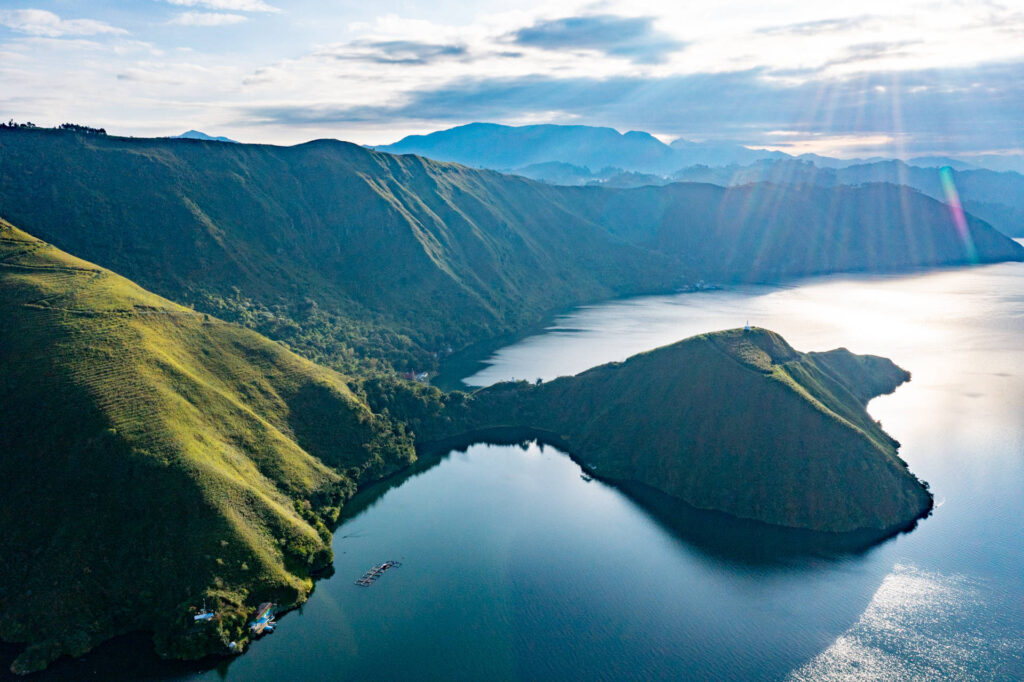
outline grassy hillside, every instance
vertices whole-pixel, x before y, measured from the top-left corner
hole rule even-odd
[[[553,435],[603,478],[644,484],[699,508],[715,510],[776,525],[838,533],[862,531],[884,534],[907,526],[931,508],[931,496],[896,455],[896,444],[865,411],[867,400],[908,380],[910,375],[884,358],[854,355],[843,349],[822,353],[798,353],[773,332],[757,329],[722,332],[696,337],[579,374],[539,385],[504,383],[477,391],[465,406],[449,407],[443,432],[514,427],[536,429]]]
[[[341,374],[316,366],[255,333],[167,301],[102,268],[72,257],[0,220],[0,479],[5,487],[0,512],[0,629],[3,640],[31,644],[14,665],[19,672],[39,667],[61,654],[80,654],[115,634],[136,630],[154,631],[159,652],[184,657],[225,650],[229,640],[244,642],[243,626],[253,606],[265,598],[286,604],[302,601],[311,588],[310,572],[332,559],[327,528],[358,484],[405,466],[414,458],[410,438],[351,392]],[[205,600],[220,614],[214,622],[192,627],[190,613]]]
[[[412,156],[394,156],[335,141],[318,141],[292,147],[217,143],[188,140],[137,140],[45,130],[0,129],[0,215],[54,245],[126,276],[153,292],[256,330],[317,361],[351,371],[360,359],[382,360],[400,369],[433,369],[449,352],[529,326],[553,310],[624,294],[662,291],[703,278],[724,281],[768,280],[844,270],[888,270],[972,261],[945,206],[916,192],[882,187],[807,191],[764,186],[726,190],[706,185],[678,185],[630,190],[557,187]],[[1024,250],[976,220],[969,223],[979,260],[1023,259]]]

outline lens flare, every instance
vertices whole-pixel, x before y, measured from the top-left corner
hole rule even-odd
[[[952,169],[948,165],[940,168],[940,178],[946,199],[951,211],[957,231],[964,245],[966,255],[971,262],[977,262],[977,252],[967,224],[965,215],[954,180]]]

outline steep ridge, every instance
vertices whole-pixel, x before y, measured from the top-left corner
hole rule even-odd
[[[454,437],[460,431],[480,434],[492,430],[529,429],[548,434],[597,474],[609,480],[645,484],[692,506],[776,525],[832,533],[868,532],[882,536],[907,527],[931,509],[931,496],[896,453],[897,445],[864,410],[869,398],[892,391],[910,375],[885,358],[855,355],[844,349],[821,353],[798,353],[772,331],[754,329],[719,332],[695,337],[576,375],[537,385],[524,382],[497,384],[474,393],[465,404],[448,406],[434,436]]]
[[[319,141],[293,147],[209,143],[185,140],[132,140],[41,131],[4,130],[0,132],[0,214],[43,239],[126,276],[157,293],[255,328],[313,357],[343,365],[355,355],[383,357],[403,368],[434,362],[434,353],[534,323],[548,310],[615,295],[670,288],[682,278],[670,258],[630,245],[550,199],[553,187],[414,157],[395,157],[337,141]]]
[[[549,312],[618,295],[667,291],[699,280],[760,281],[848,270],[888,271],[925,266],[1024,259],[1024,249],[980,221],[968,218],[970,246],[963,240],[947,207],[917,192],[881,185],[858,188],[797,188],[766,185],[732,189],[684,184],[626,190],[558,187],[413,156],[394,156],[331,140],[284,147],[179,140],[136,140],[44,130],[0,129],[0,214],[45,240],[128,277],[156,293],[250,327],[314,359],[351,372],[363,361],[382,361],[399,369],[434,369],[448,352],[538,323]]]
[[[311,588],[310,573],[331,563],[328,527],[358,485],[403,467],[415,458],[405,429],[372,412],[336,372],[316,366],[251,331],[212,318],[153,295],[116,274],[66,254],[0,220],[0,470],[4,491],[0,520],[0,638],[31,644],[13,665],[18,673],[40,668],[61,654],[79,655],[116,634],[137,630],[153,631],[159,652],[181,658],[226,651],[230,640],[246,646],[244,624],[257,602],[268,599],[287,605],[303,601]],[[218,613],[214,621],[193,627],[191,615],[204,602]]]

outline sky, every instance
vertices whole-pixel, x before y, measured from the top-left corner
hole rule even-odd
[[[650,132],[662,139],[722,140],[796,153],[811,152],[839,156],[1024,154],[1024,2],[869,0],[667,2],[638,0],[516,2],[512,0],[318,0],[0,0],[0,117],[50,126],[67,121],[106,128],[110,133],[141,136],[170,135],[194,129],[243,141],[290,144],[327,136],[370,145],[471,122],[587,124]]]

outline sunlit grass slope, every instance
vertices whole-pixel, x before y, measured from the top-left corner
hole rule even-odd
[[[702,335],[579,374],[535,386],[524,382],[498,384],[474,393],[467,406],[448,411],[465,416],[452,420],[456,428],[528,427],[556,434],[578,457],[608,479],[643,483],[697,507],[773,524],[829,532],[886,531],[904,528],[931,508],[931,495],[897,455],[897,445],[865,411],[868,399],[893,390],[910,375],[885,358],[854,355],[843,348],[825,353],[799,353],[773,332],[755,328]]]
[[[153,295],[114,273],[73,257],[0,221],[0,477],[3,487],[0,522],[0,637],[32,645],[14,665],[21,670],[36,668],[61,653],[79,654],[119,632],[155,630],[157,650],[180,657],[225,650],[228,640],[242,640],[247,610],[264,598],[288,604],[302,600],[311,588],[310,571],[330,563],[329,524],[360,481],[375,478],[408,463],[414,456],[409,438],[353,395],[341,374],[314,365],[253,332],[203,315]],[[190,610],[205,599],[221,616],[202,627],[192,627]]]

